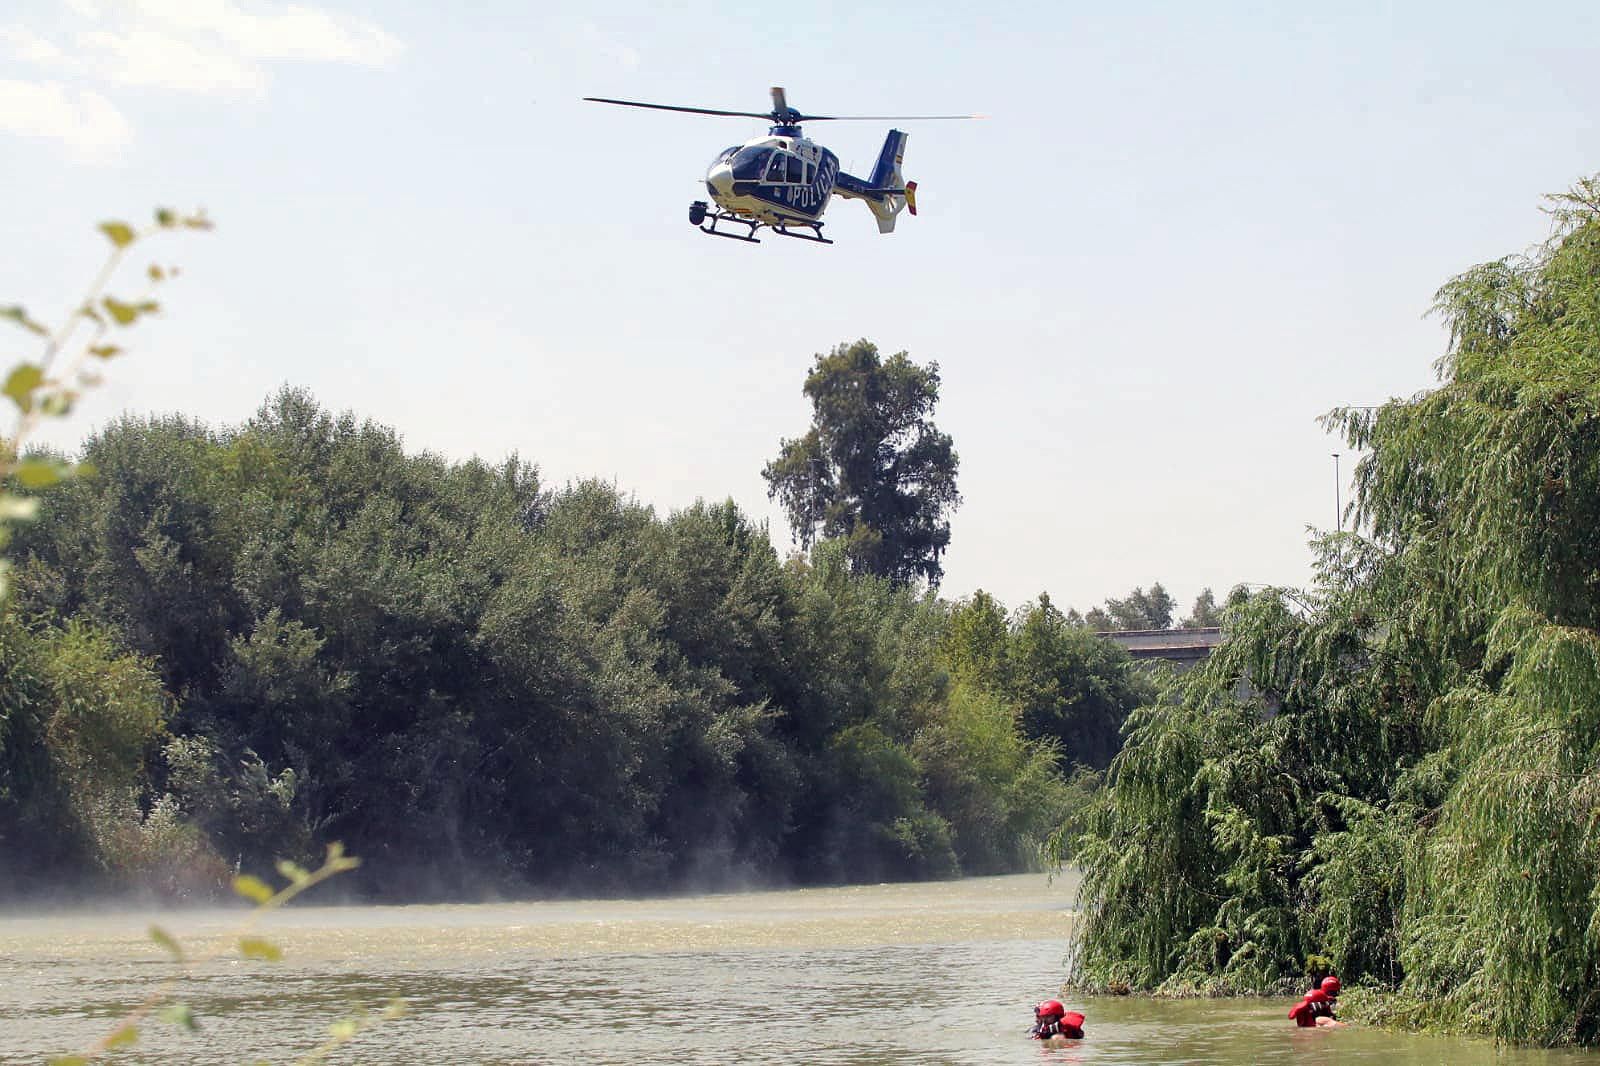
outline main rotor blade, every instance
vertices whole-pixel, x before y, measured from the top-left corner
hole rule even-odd
[[[908,116],[836,116],[804,115],[802,121],[806,122],[817,121],[831,121],[838,120],[842,121],[859,120],[882,121],[912,121],[985,119],[989,116],[982,114],[970,114],[968,115],[930,115]]]
[[[668,111],[691,113],[718,116],[745,117],[770,120],[772,115],[765,113],[710,109],[639,102],[614,99],[585,97],[585,101],[606,103],[610,104]]]

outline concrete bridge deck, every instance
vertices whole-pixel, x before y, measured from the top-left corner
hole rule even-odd
[[[1207,658],[1213,649],[1223,641],[1223,635],[1220,626],[1190,629],[1107,631],[1096,634],[1123,646],[1134,659],[1159,659],[1177,663],[1181,669],[1186,669]]]

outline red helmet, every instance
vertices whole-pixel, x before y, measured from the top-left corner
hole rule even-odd
[[[1047,1000],[1037,1005],[1035,1011],[1036,1017],[1042,1018],[1047,1017],[1063,1017],[1065,1009],[1062,1003],[1056,1000]]]
[[[1342,988],[1339,980],[1336,976],[1330,975],[1323,979],[1320,987],[1322,991],[1331,997],[1336,997]]]

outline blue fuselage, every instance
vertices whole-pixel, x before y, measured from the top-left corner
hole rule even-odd
[[[711,165],[705,178],[708,192],[721,210],[775,225],[791,222],[815,222],[823,213],[839,179],[839,162],[836,154],[804,138],[793,127],[774,127],[767,136],[724,150]]]

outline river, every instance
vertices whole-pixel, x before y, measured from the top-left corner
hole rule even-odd
[[[1286,1020],[1287,1000],[1177,1001],[1107,998],[1068,1000],[1087,1015],[1087,1039],[1071,1049],[1049,1050],[1025,1039],[1033,1002],[1057,994],[1072,920],[1071,881],[1023,875],[955,881],[649,899],[375,907],[296,906],[271,918],[263,932],[286,953],[282,962],[218,958],[180,975],[175,992],[199,1017],[198,1032],[151,1022],[138,1045],[119,1052],[114,1061],[142,1063],[290,1062],[317,1044],[354,1003],[404,997],[410,1013],[366,1029],[330,1061],[379,1064],[714,1064],[743,1062],[872,1066],[880,1064],[1260,1063],[1504,1066],[1597,1060],[1576,1052],[1500,1051],[1483,1042],[1400,1035],[1367,1029],[1297,1030]],[[145,931],[155,921],[180,938],[191,955],[222,943],[241,911],[180,910],[158,914],[120,911],[0,917],[0,1063],[38,1063],[91,1042],[177,969]]]

